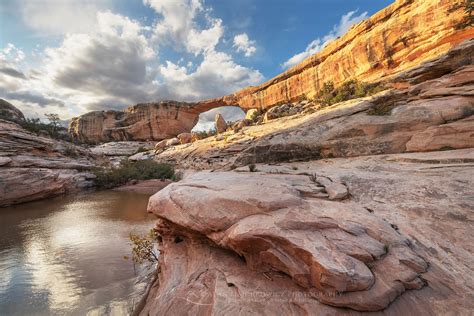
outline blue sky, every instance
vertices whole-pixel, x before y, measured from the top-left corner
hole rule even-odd
[[[351,26],[394,2],[386,0],[133,0],[2,0],[0,4],[0,96],[17,106],[28,116],[41,116],[52,111],[67,119],[91,110],[106,109],[120,109],[135,103],[168,99],[191,101],[228,94],[246,86],[260,84],[321,49],[329,41],[345,32]]]

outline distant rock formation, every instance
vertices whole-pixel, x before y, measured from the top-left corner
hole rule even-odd
[[[89,172],[97,162],[97,158],[85,149],[66,142],[36,135],[25,130],[19,125],[13,122],[0,119],[0,207],[15,204],[41,199],[69,192],[75,192],[93,186],[94,175]],[[19,112],[17,117],[22,117]]]
[[[348,80],[355,79],[367,82],[376,82],[388,79],[423,62],[443,55],[450,49],[463,41],[474,37],[474,28],[456,29],[456,25],[464,18],[465,13],[461,8],[453,9],[459,1],[437,0],[432,1],[418,0],[399,0],[350,29],[345,35],[330,43],[321,51],[281,74],[257,87],[249,87],[224,97],[192,103],[185,103],[170,101],[135,105],[123,111],[108,111],[92,112],[73,119],[70,125],[70,133],[77,140],[93,143],[124,140],[160,140],[174,137],[183,132],[188,132],[196,125],[199,114],[213,108],[221,106],[238,106],[245,110],[252,109],[266,109],[278,103],[293,101],[302,97],[313,98],[325,83],[331,81],[337,86]]]
[[[156,103],[139,104],[130,107],[122,111],[96,111],[88,113],[72,119],[69,126],[69,133],[75,139],[82,142],[91,143],[96,143],[114,141],[126,141],[130,140],[137,141],[159,140],[171,138],[183,132],[188,132],[195,126],[198,121],[199,114],[215,107],[219,105],[210,101],[197,104],[171,101],[164,101]]]
[[[0,99],[0,119],[2,119],[17,122],[23,121],[25,118],[22,112],[17,108],[5,100],[4,99]]]
[[[220,113],[217,113],[215,117],[215,128],[217,133],[222,133],[226,131],[228,127],[228,124]]]

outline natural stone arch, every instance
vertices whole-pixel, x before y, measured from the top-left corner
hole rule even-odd
[[[234,106],[226,105],[227,106],[222,106],[210,109],[210,110],[203,112],[199,114],[198,121],[191,131],[208,131],[215,127],[215,122],[214,124],[216,114],[219,113],[222,115],[227,122],[233,122],[237,120],[245,118],[245,111],[238,106]]]

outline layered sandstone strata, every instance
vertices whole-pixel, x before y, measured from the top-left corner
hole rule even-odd
[[[36,200],[69,192],[73,192],[93,186],[94,175],[89,172],[99,162],[89,151],[66,142],[54,140],[50,138],[39,136],[26,131],[16,123],[0,119],[0,207],[3,206]]]
[[[88,113],[72,119],[69,126],[69,132],[73,138],[85,143],[94,143],[116,141],[137,141],[160,140],[170,138],[184,132],[188,132],[195,126],[198,121],[199,114],[220,105],[211,101],[197,104],[171,101],[164,101],[156,103],[139,104],[128,108],[123,111],[96,111]]]
[[[474,28],[459,30],[455,26],[465,17],[465,13],[462,9],[454,10],[456,4],[462,1],[442,0],[399,0],[351,28],[345,35],[330,43],[321,51],[260,86],[246,88],[234,94],[236,104],[245,109],[256,108],[267,108],[279,102],[286,102],[297,99],[303,94],[312,99],[326,82],[331,81],[337,86],[350,79],[356,79],[367,82],[375,82],[387,79],[401,72],[419,65],[423,62],[436,58],[463,41],[474,37]]]

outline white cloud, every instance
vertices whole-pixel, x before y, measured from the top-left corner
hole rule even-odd
[[[191,29],[188,35],[188,38],[186,43],[186,47],[188,51],[197,55],[201,53],[205,53],[213,51],[218,43],[224,32],[222,26],[222,20],[218,19],[212,19],[212,27],[202,30]]]
[[[96,13],[101,10],[105,10],[111,1],[109,0],[80,1],[76,0],[20,0],[19,5],[20,13],[24,23],[38,34],[42,36],[53,35],[58,35],[70,33],[88,33],[95,30],[96,24]]]
[[[189,38],[190,33],[196,27],[195,18],[199,12],[203,12],[203,6],[200,0],[144,0],[144,3],[152,8],[161,16],[161,20],[157,22],[154,29],[156,38],[160,40],[167,40],[177,45],[185,45]]]
[[[67,118],[85,112],[90,108],[101,104],[105,107],[104,101],[110,102],[109,106],[114,108],[118,104],[123,105],[149,100],[156,97],[155,93],[157,88],[151,83],[156,71],[152,72],[146,63],[155,57],[155,52],[148,44],[148,40],[143,34],[143,28],[140,23],[123,16],[109,12],[99,12],[96,16],[96,29],[94,34],[75,33],[66,35],[60,46],[45,48],[43,56],[42,65],[34,71],[35,75],[24,80],[18,77],[16,81],[0,79],[0,96],[12,101],[27,113],[43,115],[47,110],[56,112]],[[9,50],[14,51],[8,45],[2,52]],[[10,57],[11,63],[16,59]]]
[[[259,71],[236,64],[230,55],[222,52],[214,52],[216,51],[205,54],[203,62],[197,68],[195,72],[189,73],[185,67],[181,67],[167,60],[166,66],[160,66],[160,73],[164,80],[163,88],[171,98],[190,100],[198,100],[228,94],[246,86],[259,84],[263,79],[262,75]]]
[[[84,34],[75,34],[67,35],[61,45],[56,48],[49,48],[45,49],[44,71],[46,76],[45,80],[49,85],[63,88],[65,93],[80,92],[82,100],[95,103],[101,100],[115,98],[118,103],[124,103],[147,100],[152,96],[154,88],[151,83],[153,73],[147,66],[147,62],[155,56],[155,51],[149,46],[147,38],[142,34],[143,29],[140,23],[123,16],[109,12],[99,12],[97,16],[98,31],[94,35]]]
[[[15,63],[19,63],[23,61],[25,57],[25,53],[20,49],[16,48],[14,44],[10,43],[8,43],[5,48],[1,49],[0,52],[0,60],[10,60]]]
[[[200,0],[145,0],[144,2],[152,7],[162,18],[154,27],[154,39],[160,43],[168,41],[174,44],[178,49],[183,48],[189,53],[202,56],[202,62],[196,68],[194,72],[189,72],[188,68],[192,67],[194,63],[188,63],[188,67],[184,67],[170,61],[158,68],[162,79],[160,91],[169,98],[184,100],[196,100],[228,94],[246,86],[258,84],[264,79],[259,71],[239,65],[235,62],[230,54],[218,50],[217,47],[224,33],[223,20],[211,16],[212,10],[205,7]],[[252,53],[254,42],[249,40],[247,35],[248,52]]]
[[[282,66],[284,68],[288,68],[297,64],[301,62],[308,57],[320,51],[327,44],[331,41],[344,34],[349,30],[351,26],[360,22],[368,17],[368,13],[364,12],[359,15],[355,15],[358,11],[351,11],[341,17],[339,24],[335,25],[331,31],[326,35],[324,37],[315,39],[308,45],[304,51],[293,56],[283,63]]]
[[[248,35],[246,33],[242,33],[235,36],[233,40],[233,46],[236,48],[237,52],[244,52],[244,53],[246,57],[250,57],[252,55],[256,52],[255,41],[249,39]]]

